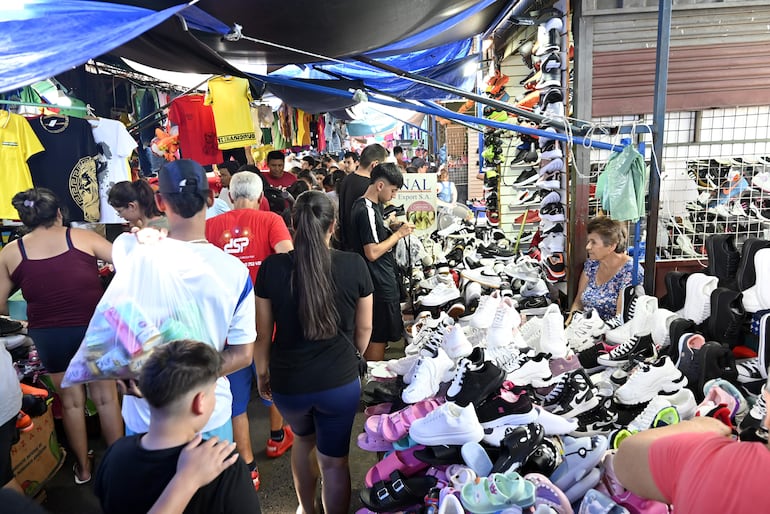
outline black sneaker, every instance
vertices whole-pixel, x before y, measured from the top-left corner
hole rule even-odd
[[[621,310],[624,323],[628,322],[633,318],[635,310],[636,298],[645,294],[643,288],[637,284],[637,286],[629,285],[624,288],[619,298],[622,304],[621,306]]]
[[[599,398],[594,386],[583,369],[579,369],[564,374],[553,390],[545,397],[543,407],[554,414],[566,417],[573,417],[595,408],[599,403]]]
[[[562,233],[564,232],[564,228],[562,223],[559,222],[552,225],[546,229],[541,229],[541,235],[546,236],[553,233]]]
[[[767,406],[763,395],[760,392],[755,403],[740,423],[739,426],[739,431],[741,440],[744,440],[744,432],[748,435],[754,436],[756,430],[761,428],[767,413]],[[766,440],[767,436],[766,430],[764,434]]]
[[[629,339],[616,347],[606,354],[600,355],[597,359],[598,364],[609,367],[619,367],[633,358],[644,358],[656,356],[656,350],[651,335],[644,335],[642,336],[633,336]]]
[[[522,186],[534,183],[539,177],[539,176],[535,168],[530,166],[521,171],[520,173],[513,183],[514,187],[518,186]]]
[[[757,251],[761,249],[770,247],[770,241],[754,238],[750,238],[743,242],[741,252],[741,256],[736,275],[736,288],[742,292],[756,284],[756,276],[754,262],[754,257]]]
[[[728,345],[732,348],[743,342],[742,326],[746,318],[746,312],[742,303],[742,292],[718,286],[711,294],[711,314],[706,323],[708,339],[717,341]]]
[[[661,306],[668,309],[673,312],[677,312],[685,306],[686,282],[689,273],[677,271],[668,271],[665,276],[664,279],[667,292],[665,298],[665,303]]]
[[[537,414],[527,393],[527,389],[505,381],[502,387],[492,396],[483,401],[476,409],[477,416],[483,428],[487,429],[505,425],[522,425],[532,422],[537,418]]]
[[[740,254],[735,245],[735,235],[731,233],[709,235],[706,239],[705,244],[708,257],[708,264],[707,275],[719,277],[719,285],[725,285],[734,281],[740,260]]]
[[[463,358],[458,363],[454,378],[447,392],[447,399],[456,403],[463,408],[472,403],[477,407],[491,395],[501,387],[505,379],[505,373],[493,363],[486,361],[479,363]]]
[[[697,386],[702,392],[704,384],[710,380],[717,378],[722,378],[732,383],[736,383],[738,374],[733,354],[729,347],[714,341],[707,341],[701,348],[699,352],[700,364],[700,375]],[[702,397],[698,402],[702,401]]]
[[[607,435],[613,431],[619,429],[620,425],[617,423],[618,417],[612,398],[605,398],[597,407],[585,412],[577,417],[578,424],[578,428],[569,435],[576,437],[580,437],[598,435]]]
[[[692,333],[696,332],[696,324],[691,320],[683,318],[676,318],[670,323],[669,328],[670,339],[669,354],[673,362],[677,363],[680,358],[679,341],[684,334]]]
[[[534,315],[543,315],[550,303],[546,296],[534,296],[532,297],[523,297],[519,302],[517,309],[521,314]]]
[[[546,205],[541,208],[539,215],[541,219],[556,222],[561,222],[565,221],[565,212],[563,204],[555,202]]]
[[[560,440],[549,438],[544,438],[542,442],[536,447],[528,457],[519,470],[519,474],[523,476],[529,473],[539,473],[546,476],[550,476],[563,461],[563,456],[564,451],[562,445],[555,442]]]
[[[16,334],[22,330],[23,324],[18,321],[8,318],[0,316],[0,336],[4,336]]]
[[[604,341],[600,341],[593,344],[593,345],[578,352],[577,356],[582,367],[589,373],[597,372],[605,368],[597,362],[598,357],[606,352]]]

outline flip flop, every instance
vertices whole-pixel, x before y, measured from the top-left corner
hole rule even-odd
[[[573,514],[573,509],[567,497],[562,490],[557,487],[544,475],[537,473],[529,473],[523,477],[534,484],[535,484],[536,490],[535,506],[545,505],[555,510],[557,514]]]
[[[370,468],[365,477],[365,484],[369,487],[378,482],[385,481],[396,471],[400,472],[403,477],[410,477],[423,470],[429,467],[429,464],[418,459],[414,456],[414,452],[424,448],[424,446],[417,446],[411,449],[403,451],[395,451]]]
[[[358,496],[366,507],[376,512],[396,512],[411,506],[417,506],[423,504],[425,495],[437,484],[437,478],[430,476],[423,476],[406,478],[398,471],[394,471],[390,476],[388,481],[379,481],[370,488],[363,489]]]

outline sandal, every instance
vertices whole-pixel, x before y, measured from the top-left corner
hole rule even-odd
[[[362,433],[358,435],[357,442],[358,446],[363,450],[373,452],[385,452],[393,450],[393,444],[375,435],[371,435],[367,433]]]
[[[90,449],[87,454],[87,458],[91,466],[92,470],[87,479],[80,479],[78,475],[78,471],[79,467],[76,461],[73,465],[73,469],[74,481],[76,485],[81,485],[89,483],[93,477],[93,469],[94,451]]]
[[[380,427],[380,432],[385,439],[394,442],[408,435],[411,424],[416,420],[424,417],[444,402],[434,399],[428,399],[409,406],[399,411],[383,416]]]
[[[514,428],[510,433],[503,438],[501,446],[501,452],[492,469],[492,473],[499,473],[518,468],[544,439],[544,430],[542,426],[536,423],[531,423],[527,425]]]
[[[437,478],[430,476],[423,476],[406,478],[397,470],[391,473],[389,481],[378,481],[373,487],[364,489],[359,494],[362,503],[368,508],[376,512],[396,512],[411,506],[423,505],[425,495],[437,484]]]
[[[556,511],[557,514],[573,514],[573,509],[567,497],[562,490],[557,487],[544,475],[537,473],[528,473],[524,478],[536,485],[536,493],[535,506],[545,505]]]
[[[502,473],[494,473],[489,477],[478,478],[474,481],[465,485],[460,493],[463,506],[468,510],[476,514],[492,514],[513,506],[522,507],[528,507],[534,504],[536,488],[534,484],[524,479],[517,472]]]
[[[440,465],[459,464],[463,462],[463,459],[461,453],[461,446],[457,445],[444,445],[440,446],[428,446],[421,450],[416,451],[414,455],[418,459],[431,465]]]
[[[417,459],[414,455],[414,451],[425,448],[422,446],[417,446],[412,449],[401,451],[395,451],[374,465],[366,474],[365,479],[365,483],[367,487],[372,487],[375,483],[387,480],[387,477],[391,476],[393,472],[399,471],[403,477],[409,477],[429,467],[429,464]]]

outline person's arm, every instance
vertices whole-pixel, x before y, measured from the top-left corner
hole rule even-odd
[[[222,352],[223,359],[222,374],[226,375],[251,365],[254,352],[254,340],[256,336],[255,307],[255,296],[250,278],[244,266],[244,279],[245,283],[244,292],[244,297],[237,306],[227,336],[228,346],[226,350]]]
[[[179,514],[183,513],[191,499],[199,489],[212,481],[237,461],[238,455],[235,451],[235,443],[220,441],[215,437],[202,442],[200,433],[183,449],[179,457],[176,473],[147,514]]]
[[[367,349],[370,339],[372,330],[373,308],[373,296],[370,294],[358,299],[356,307],[355,324],[355,331],[354,335],[356,348],[363,355]]]
[[[85,231],[88,233],[89,243],[92,251],[97,258],[103,261],[111,263],[112,261],[112,243],[100,235],[90,231]]]
[[[261,397],[268,400],[272,400],[272,395],[270,387],[269,368],[270,346],[272,342],[272,338],[274,322],[272,311],[271,299],[257,297],[257,336],[254,353],[254,360],[256,368],[258,380],[258,390]]]
[[[238,345],[232,345],[228,346],[226,351],[222,352],[222,375],[225,376],[244,368],[250,365],[252,361],[254,353],[254,344],[240,344]]]
[[[574,312],[583,310],[582,297],[583,293],[587,286],[588,282],[588,278],[584,270],[581,274],[578,285],[578,289],[566,321],[566,324],[569,325],[572,319]]]
[[[386,239],[379,243],[371,243],[363,246],[364,252],[367,259],[372,262],[378,259],[396,245],[400,239],[412,233],[414,226],[410,223],[404,223]]]
[[[613,462],[614,471],[618,479],[628,490],[641,497],[668,503],[672,499],[665,498],[653,479],[649,458],[650,448],[656,441],[673,435],[689,433],[712,433],[721,435],[726,437],[731,435],[731,429],[715,418],[705,417],[696,417],[674,425],[641,431],[625,439],[618,449]]]
[[[9,274],[8,265],[1,250],[0,252],[0,315],[8,315],[9,311],[8,306],[8,299],[14,286]],[[6,255],[10,246],[12,243],[4,248]]]
[[[288,240],[284,240],[277,243],[274,248],[274,253],[287,253],[294,250],[293,243],[290,239]]]

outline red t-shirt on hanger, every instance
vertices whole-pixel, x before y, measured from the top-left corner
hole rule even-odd
[[[181,154],[184,158],[191,159],[202,165],[220,164],[223,160],[222,152],[218,148],[216,131],[212,108],[208,105],[204,105],[204,94],[191,94],[176,98],[172,103],[169,109],[169,118],[171,122],[179,127],[179,141]]]

